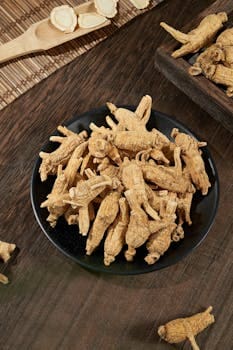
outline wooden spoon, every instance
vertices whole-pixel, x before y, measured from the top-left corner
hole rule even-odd
[[[31,25],[27,31],[23,34],[15,39],[6,43],[7,44],[0,45],[0,63],[5,62],[5,61],[32,53],[47,50],[79,37],[101,28],[106,26],[111,23],[108,19],[102,24],[98,26],[91,28],[86,29],[78,27],[74,32],[66,34],[60,31],[54,27],[51,23],[49,18],[48,18]],[[74,8],[75,13],[78,15],[82,13],[97,12],[92,1],[90,1]]]

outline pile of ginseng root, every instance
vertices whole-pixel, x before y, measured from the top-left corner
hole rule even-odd
[[[198,26],[186,34],[177,30],[162,21],[160,25],[178,41],[183,45],[172,53],[172,57],[177,58],[193,53],[199,52],[195,62],[189,69],[189,73],[194,76],[202,74],[208,79],[217,84],[220,84],[226,87],[226,92],[227,96],[232,97],[233,95],[233,28],[228,28],[223,31],[217,36],[217,34],[223,27],[224,23],[228,21],[228,17],[226,12],[218,12],[220,13],[207,15],[200,23]]]
[[[118,254],[124,249],[124,254],[127,261],[133,261],[137,248],[145,244],[148,252],[144,260],[149,264],[154,264],[168,249],[172,242],[176,242],[184,237],[183,223],[192,224],[190,212],[193,196],[196,190],[200,190],[203,195],[207,195],[210,184],[202,157],[200,147],[206,146],[206,142],[200,142],[174,128],[171,133],[174,143],[157,129],[147,130],[146,126],[151,114],[152,98],[147,95],[142,98],[135,112],[124,108],[117,108],[113,103],[107,103],[111,116],[106,116],[106,126],[97,127],[94,123],[90,124],[91,132],[89,136],[86,131],[76,133],[60,125],[57,130],[64,136],[51,136],[50,141],[61,143],[59,147],[51,153],[39,152],[42,159],[39,171],[42,182],[50,175],[56,176],[51,193],[47,194],[47,199],[41,204],[41,208],[46,208],[49,212],[47,220],[52,227],[56,226],[58,218],[63,215],[69,225],[78,225],[77,233],[87,237],[86,244],[86,254],[91,255],[104,239],[104,264],[108,266],[113,262]]]

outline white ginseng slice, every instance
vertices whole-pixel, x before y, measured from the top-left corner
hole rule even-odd
[[[99,14],[108,18],[114,18],[117,13],[117,0],[94,0],[94,4],[96,9]]]
[[[84,13],[79,15],[78,18],[78,23],[81,28],[89,28],[96,27],[106,22],[107,20],[107,18],[98,14],[94,12],[92,13]]]
[[[61,31],[66,33],[70,33],[74,31],[77,25],[77,16],[75,13],[73,8],[67,5],[61,5],[63,6],[55,7],[50,14],[50,18],[52,25]]]
[[[130,0],[133,5],[138,9],[140,9],[138,10],[144,9],[149,6],[150,0]]]

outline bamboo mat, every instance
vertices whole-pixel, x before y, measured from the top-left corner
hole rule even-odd
[[[8,63],[0,64],[0,110],[5,107],[28,90],[57,70],[89,50],[112,34],[119,28],[137,16],[153,8],[164,0],[152,0],[150,6],[145,10],[141,11],[136,9],[129,0],[119,0],[118,5],[118,14],[112,21],[111,25],[65,44],[61,46],[39,54],[35,55],[26,56],[20,59],[16,59]],[[0,51],[1,45],[14,38],[20,35],[32,24],[49,16],[52,9],[56,6],[64,4],[68,4],[72,6],[76,6],[86,1],[84,0],[71,0],[67,1],[63,0],[0,0]]]

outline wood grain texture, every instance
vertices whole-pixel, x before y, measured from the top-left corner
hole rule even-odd
[[[171,53],[180,46],[173,38],[167,42],[162,44],[156,51],[155,60],[156,67],[175,85],[191,98],[197,104],[211,115],[218,121],[222,123],[225,128],[233,133],[233,99],[227,96],[224,89],[210,81],[203,76],[194,77],[189,74],[188,71],[190,64],[185,56],[178,59],[171,58]],[[233,9],[231,0],[217,0],[192,19],[193,20],[187,22],[183,28],[179,24],[179,29],[183,32],[188,32],[199,24],[201,19],[210,14],[225,11],[228,15],[228,21],[226,25],[231,28],[233,24]],[[172,25],[173,21],[168,23]]]
[[[191,349],[188,343],[173,346],[160,341],[156,333],[159,325],[175,317],[189,315],[213,304],[216,323],[196,338],[202,350],[229,350],[233,348],[232,327],[233,284],[232,275],[233,247],[233,210],[232,206],[233,186],[233,138],[231,134],[162,76],[154,67],[154,52],[167,35],[158,27],[161,20],[181,26],[212,2],[172,0],[166,1],[150,12],[139,18],[90,52],[76,60],[33,88],[29,92],[0,112],[0,148],[1,152],[0,205],[0,239],[15,242],[20,250],[7,266],[1,264],[0,271],[8,274],[12,284],[0,287],[0,350],[7,350],[142,350]],[[139,276],[109,276],[88,272],[69,260],[56,250],[43,234],[35,221],[30,204],[29,187],[33,165],[41,146],[59,123],[91,108],[102,105],[108,100],[123,104],[135,104],[145,93],[153,95],[153,107],[178,119],[199,135],[200,139],[207,141],[219,172],[221,191],[220,205],[215,222],[207,238],[192,254],[176,265],[158,272]]]

